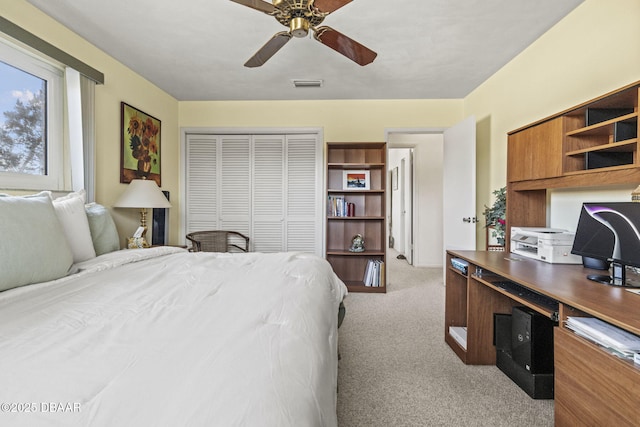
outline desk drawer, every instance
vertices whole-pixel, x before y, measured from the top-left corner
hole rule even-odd
[[[554,339],[555,365],[555,425],[559,427],[567,426],[588,425],[637,426],[640,422],[640,370],[630,363],[609,354],[595,345],[562,328],[556,328]]]

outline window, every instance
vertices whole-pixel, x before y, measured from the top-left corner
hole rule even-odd
[[[63,103],[64,73],[62,68],[45,59],[37,56],[0,38],[0,188],[37,190],[41,189],[60,190],[64,188],[63,165],[63,129],[64,107]]]

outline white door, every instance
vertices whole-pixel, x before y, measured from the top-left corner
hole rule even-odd
[[[476,132],[476,122],[474,116],[470,116],[444,132],[443,153],[443,216],[444,220],[443,235],[444,249],[471,250],[476,250]]]
[[[414,248],[413,235],[413,149],[410,149],[408,155],[409,162],[407,164],[403,158],[402,163],[402,175],[403,203],[404,239],[405,255],[409,264],[413,266],[413,252]]]

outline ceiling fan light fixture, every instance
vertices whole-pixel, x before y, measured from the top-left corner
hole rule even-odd
[[[319,79],[315,80],[307,80],[296,79],[292,80],[294,87],[299,88],[319,88],[323,86],[323,80]]]
[[[301,38],[307,36],[309,31],[310,25],[308,20],[302,17],[297,17],[290,20],[290,30],[291,34],[295,37]]]

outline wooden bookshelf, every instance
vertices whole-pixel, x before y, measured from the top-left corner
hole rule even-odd
[[[336,273],[345,283],[351,292],[386,292],[386,268],[382,268],[383,272],[379,280],[380,286],[365,286],[364,278],[368,260],[375,260],[386,263],[386,166],[386,143],[344,143],[328,142],[327,147],[327,155],[326,174],[327,178],[326,241],[326,257]],[[365,171],[368,176],[367,187],[351,188],[345,186],[345,172],[354,172]],[[352,216],[338,215],[329,205],[330,196],[343,199],[345,203],[352,204],[355,212]],[[365,252],[349,252],[353,237],[358,234],[364,238]]]

